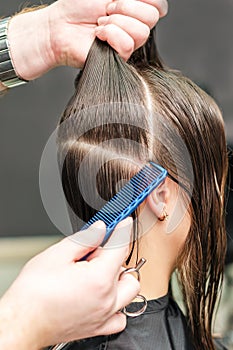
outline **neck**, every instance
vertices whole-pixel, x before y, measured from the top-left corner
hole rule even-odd
[[[141,285],[141,289],[140,293],[148,300],[152,299],[156,299],[167,294],[171,275],[177,265],[177,260],[184,246],[187,235],[190,229],[190,213],[183,207],[183,202],[179,204],[177,200],[176,191],[174,195],[170,193],[170,202],[167,203],[167,208],[169,215],[168,220],[159,221],[149,204],[140,207],[140,211],[137,217],[138,221],[138,229],[140,236],[134,250],[132,258],[130,262],[130,266],[135,266],[139,259],[144,258],[148,261],[140,268]]]
[[[140,270],[141,283],[141,289],[140,293],[148,300],[152,299],[156,299],[167,294],[171,275],[177,264],[177,259],[184,245],[190,226],[190,220],[188,212],[182,220],[177,225],[177,218],[178,214],[169,216],[168,220],[162,221],[158,221],[151,211],[145,206],[138,217],[139,227],[139,232],[144,232],[135,244],[135,248],[129,266],[136,266],[136,264],[142,257],[147,260]],[[170,213],[172,213],[171,208],[168,208]],[[170,227],[174,227],[172,231]],[[176,220],[175,223],[171,220]]]
[[[164,257],[161,257],[159,251],[159,247],[152,243],[149,237],[150,233],[141,238],[139,242],[137,243],[131,260],[129,266],[136,266],[137,260],[140,260],[142,257],[146,259],[146,262],[140,270],[140,283],[141,287],[140,294],[146,297],[147,300],[156,299],[163,296],[167,294],[168,290],[169,282],[171,274],[171,269],[170,264],[164,261]]]

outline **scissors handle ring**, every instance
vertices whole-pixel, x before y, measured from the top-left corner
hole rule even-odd
[[[137,277],[137,279],[140,283],[140,275],[139,271],[135,268],[129,268],[121,272],[120,277],[125,274],[132,273],[136,273]]]
[[[120,311],[123,312],[126,316],[131,317],[135,317],[139,316],[144,313],[147,307],[147,302],[146,298],[142,295],[138,294],[136,298],[141,300],[144,303],[142,307],[138,310],[134,312],[127,311],[127,307],[125,307]],[[145,258],[141,258],[139,262],[137,263],[136,267],[130,268],[128,268],[122,272],[121,271],[120,277],[125,274],[132,273],[136,273],[137,277],[137,279],[140,283],[140,273],[139,271],[141,267],[145,264],[146,260]]]
[[[137,263],[136,267],[128,268],[126,269],[122,272],[121,273],[119,277],[120,277],[125,274],[130,273],[136,273],[137,275],[137,279],[140,283],[140,273],[139,271],[141,267],[145,264],[146,260],[145,258],[141,258],[139,262]]]
[[[134,312],[131,312],[127,311],[127,309],[125,306],[122,310],[122,314],[123,312],[126,316],[131,317],[136,317],[142,315],[145,311],[147,307],[147,301],[145,297],[141,295],[137,295],[137,299],[141,299],[144,304],[140,309]]]

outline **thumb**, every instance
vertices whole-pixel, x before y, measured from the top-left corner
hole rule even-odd
[[[69,236],[59,243],[60,247],[62,251],[62,256],[67,258],[70,260],[75,261],[79,260],[93,250],[99,246],[102,242],[104,238],[106,230],[105,224],[101,221],[97,221],[86,230],[80,231],[74,234]]]

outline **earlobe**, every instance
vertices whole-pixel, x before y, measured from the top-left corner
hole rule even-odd
[[[158,218],[159,221],[162,221],[167,220],[168,216],[169,216],[166,210],[165,211],[166,207],[164,207],[163,212],[163,214],[159,217]]]
[[[166,181],[166,179],[164,183],[163,183],[148,196],[147,201],[151,211],[158,217],[158,220],[163,221],[167,218],[168,215],[166,211],[166,206],[169,200],[169,189]]]

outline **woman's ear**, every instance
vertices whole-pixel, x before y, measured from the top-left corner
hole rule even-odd
[[[148,196],[147,201],[151,211],[157,216],[159,220],[163,221],[164,219],[164,214],[166,217],[166,207],[168,204],[170,196],[170,191],[168,181],[166,178],[165,181]]]

